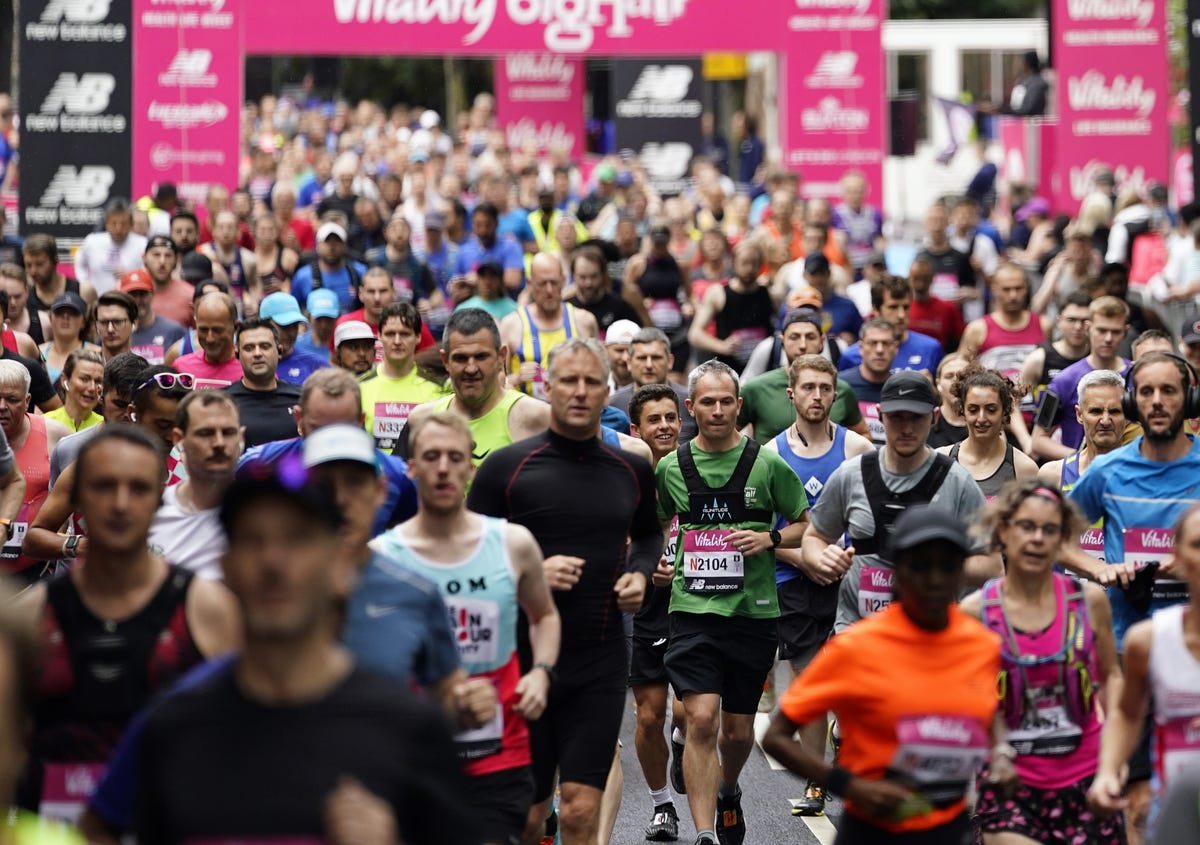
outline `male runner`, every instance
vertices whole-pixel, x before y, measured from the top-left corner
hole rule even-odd
[[[329,347],[327,343],[321,354],[309,351],[298,344],[300,326],[308,322],[294,297],[286,293],[279,292],[267,295],[259,305],[259,317],[272,323],[279,331],[279,359],[277,373],[280,380],[300,386],[311,373],[328,366]],[[314,322],[319,318],[314,314]]]
[[[754,743],[753,724],[763,686],[775,660],[779,606],[775,583],[775,548],[797,548],[804,533],[808,501],[798,477],[776,453],[767,452],[736,429],[739,405],[737,372],[720,361],[707,361],[690,372],[688,409],[697,421],[698,437],[659,462],[655,472],[659,497],[658,512],[665,529],[677,514],[682,542],[677,549],[670,605],[670,641],[664,662],[672,685],[683,700],[688,725],[683,764],[690,810],[698,833],[695,842],[740,845],[746,835],[738,779]],[[780,531],[773,528],[777,512],[788,523]]]
[[[596,841],[600,820],[600,804],[620,727],[628,668],[624,629],[619,612],[639,609],[661,553],[662,536],[654,514],[653,478],[648,461],[601,441],[600,417],[608,397],[608,355],[600,343],[590,338],[571,338],[549,351],[547,381],[551,409],[550,430],[493,452],[480,466],[468,497],[468,508],[484,515],[501,516],[528,527],[546,555],[545,568],[564,624],[558,680],[543,718],[531,725],[535,795],[525,836],[527,841],[538,834],[548,814],[556,768],[561,785],[560,828],[565,845],[589,845]]]
[[[880,407],[881,392],[892,371],[899,342],[899,332],[891,323],[879,318],[871,318],[863,324],[859,341],[862,352],[862,361],[858,367],[841,371],[840,376],[853,390],[858,402],[860,412],[866,421],[871,439],[876,446],[884,445],[887,427],[882,423]]]
[[[1055,322],[1060,338],[1052,342],[1045,341],[1028,355],[1021,371],[1020,383],[1029,388],[1029,397],[1034,408],[1039,407],[1042,392],[1064,369],[1089,354],[1088,330],[1091,298],[1085,291],[1077,290],[1068,296],[1057,316]]]
[[[279,346],[279,332],[271,321],[250,317],[239,325],[236,341],[238,357],[242,370],[241,378],[223,389],[237,405],[244,432],[245,446],[252,447],[279,440],[290,439],[295,433],[294,409],[300,400],[301,388],[278,378]]]
[[[373,435],[378,449],[390,451],[394,448],[413,408],[420,404],[433,401],[446,394],[448,390],[424,377],[417,369],[415,354],[422,323],[421,315],[414,306],[406,302],[394,302],[384,307],[380,321],[380,337],[383,347],[383,360],[359,379],[365,428]]]
[[[893,364],[895,368],[921,371],[930,376],[935,372],[944,353],[940,342],[929,336],[910,329],[910,313],[913,297],[912,289],[908,280],[900,276],[885,275],[883,279],[871,285],[870,292],[874,315],[891,323],[899,333],[898,348]],[[856,342],[841,353],[837,368],[844,370],[862,364],[861,344]]]
[[[1017,264],[1005,264],[997,270],[990,285],[993,302],[992,312],[968,324],[961,340],[960,351],[979,360],[979,364],[986,369],[994,369],[1014,380],[1019,376],[1026,358],[1052,333],[1053,325],[1049,316],[1035,314],[1029,310],[1030,287],[1025,271]]]
[[[466,420],[452,412],[441,412],[424,418],[412,431],[413,451],[408,470],[419,491],[418,515],[375,540],[374,547],[395,562],[437,583],[452,624],[460,658],[468,674],[495,686],[500,706],[493,721],[457,737],[458,750],[468,776],[467,802],[474,816],[483,823],[488,842],[517,845],[533,798],[529,734],[526,719],[537,720],[544,711],[555,674],[561,630],[559,616],[544,576],[541,550],[527,528],[469,512],[465,502],[467,479],[475,472],[471,460],[472,437]],[[518,608],[524,612],[532,654],[532,669],[522,674],[517,655]],[[371,597],[378,605],[388,605],[388,593],[380,590]]]
[[[238,315],[236,302],[229,295],[221,293],[209,293],[201,297],[195,304],[196,339],[201,348],[191,353],[180,355],[172,361],[169,354],[166,363],[172,363],[178,372],[191,374],[196,380],[196,389],[225,387],[241,378],[243,374],[235,343],[235,333]]]
[[[675,363],[671,350],[670,340],[662,330],[651,326],[639,330],[628,344],[629,368],[633,383],[616,391],[610,400],[610,405],[628,414],[634,393],[642,387],[652,384],[669,385],[682,403],[687,400],[687,389],[668,378]],[[696,435],[695,421],[687,414],[680,418],[681,425],[680,442],[688,442]]]

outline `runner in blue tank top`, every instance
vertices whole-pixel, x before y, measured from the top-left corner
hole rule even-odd
[[[776,451],[795,472],[803,484],[811,504],[815,505],[828,478],[847,458],[873,451],[874,445],[868,439],[830,421],[829,417],[836,395],[837,370],[821,355],[802,355],[790,363],[788,370],[788,394],[796,410],[796,421],[763,448]],[[776,550],[776,579],[781,615],[779,623],[779,658],[788,661],[793,672],[798,674],[805,668],[832,632],[837,603],[838,583],[808,568],[799,549],[789,550]],[[822,788],[810,783],[804,797],[796,805],[795,812],[802,815],[821,815],[825,808]],[[814,727],[804,741],[824,750],[825,728],[823,723]],[[773,697],[769,691],[763,698]]]

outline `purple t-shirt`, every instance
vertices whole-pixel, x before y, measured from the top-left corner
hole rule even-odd
[[[1047,391],[1054,393],[1060,400],[1054,423],[1061,427],[1061,444],[1077,450],[1083,442],[1083,429],[1074,412],[1074,407],[1078,400],[1078,384],[1083,377],[1094,369],[1087,356],[1063,369],[1048,385]],[[1120,373],[1124,378],[1130,366],[1129,362],[1123,359]]]

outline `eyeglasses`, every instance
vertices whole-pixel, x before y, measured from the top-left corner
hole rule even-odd
[[[1039,524],[1032,521],[1023,519],[1014,521],[1009,523],[1023,533],[1029,535],[1034,535],[1040,531],[1046,539],[1054,539],[1060,537],[1063,531],[1062,525],[1057,523],[1043,523]]]
[[[98,327],[120,328],[130,322],[128,318],[120,318],[118,319],[108,319],[102,320],[98,319],[96,322]]]
[[[186,390],[194,390],[195,380],[191,374],[183,373],[162,372],[154,375],[135,389],[135,394],[152,385],[157,385],[160,389],[168,390],[178,386]]]

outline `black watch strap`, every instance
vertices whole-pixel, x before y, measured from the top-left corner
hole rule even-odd
[[[548,677],[551,685],[557,684],[558,680],[558,674],[554,666],[544,662],[534,663],[532,669],[540,669],[544,671]]]
[[[782,542],[782,537],[781,532],[777,529],[770,529],[769,535],[773,549],[779,547]]]

